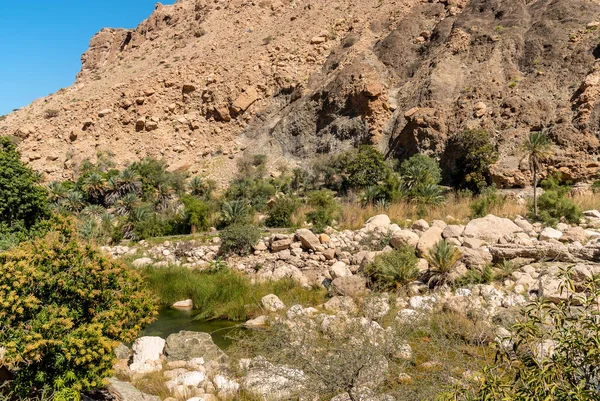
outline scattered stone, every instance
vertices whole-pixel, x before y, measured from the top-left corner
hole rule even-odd
[[[540,234],[540,240],[544,241],[548,241],[552,239],[554,240],[558,240],[562,237],[563,233],[551,227],[545,227]]]
[[[463,236],[470,238],[475,238],[491,244],[495,244],[502,238],[507,235],[515,234],[523,231],[524,230],[508,219],[497,217],[493,215],[488,215],[487,217],[472,220],[468,223],[464,231]]]
[[[189,310],[193,309],[193,301],[190,299],[186,299],[188,300],[184,300],[176,302],[172,305],[173,308],[185,310]]]
[[[181,360],[188,361],[194,358],[204,358],[205,361],[223,361],[226,357],[223,351],[215,345],[209,333],[203,333],[187,331],[180,331],[179,333],[173,334],[167,337],[165,351],[168,361]]]
[[[275,295],[274,294],[270,294],[265,296],[261,299],[261,303],[263,307],[263,308],[269,312],[276,312],[280,310],[282,310],[286,308],[285,304]]]
[[[165,340],[159,337],[146,336],[140,338],[135,341],[132,348],[134,353],[133,358],[133,362],[130,366],[130,371],[138,373],[149,373],[162,370],[161,359],[165,345]]]
[[[419,236],[415,233],[409,230],[402,230],[398,231],[395,231],[392,236],[390,243],[391,246],[397,249],[405,245],[412,246],[410,247],[416,248],[419,241]]]
[[[295,234],[297,238],[301,241],[302,245],[305,249],[309,249],[315,251],[319,249],[321,245],[318,237],[308,229],[298,229]]]

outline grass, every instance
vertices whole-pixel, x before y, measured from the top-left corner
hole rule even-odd
[[[288,306],[299,304],[306,306],[320,305],[326,301],[326,291],[322,289],[303,288],[291,280],[284,280],[260,283],[252,283],[249,278],[228,268],[214,273],[195,271],[180,267],[173,267],[161,268],[149,267],[141,270],[150,288],[154,291],[161,305],[169,306],[178,301],[186,299],[193,299],[194,307],[200,311],[199,318],[204,320],[225,319],[233,321],[243,321],[264,313],[261,308],[260,302],[262,297],[269,294],[275,294]]]

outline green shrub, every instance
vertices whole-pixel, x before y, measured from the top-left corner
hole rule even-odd
[[[436,160],[424,154],[416,154],[401,163],[398,170],[401,179],[403,188],[407,191],[411,191],[421,185],[425,185],[432,184],[436,185],[440,183],[442,179],[441,170]]]
[[[543,221],[548,225],[555,225],[559,220],[563,218],[569,222],[575,224],[579,223],[582,216],[582,211],[575,203],[568,198],[569,187],[561,183],[559,178],[555,176],[551,176],[542,182],[542,186],[546,191],[538,198],[538,218]]]
[[[486,368],[477,382],[464,383],[452,394],[447,394],[442,400],[458,400],[462,401],[481,400],[567,400],[579,401],[597,400],[600,382],[600,347],[598,343],[600,336],[600,327],[598,323],[597,300],[600,295],[600,281],[596,278],[584,284],[584,294],[573,294],[575,285],[567,272],[560,289],[565,299],[557,304],[550,302],[542,297],[538,298],[526,307],[523,315],[512,329],[510,337],[502,339],[498,347],[494,364]]]
[[[459,250],[452,244],[444,240],[440,240],[434,247],[430,249],[428,253],[424,255],[429,264],[429,285],[432,286],[451,284],[453,280],[451,274],[453,268],[462,256]]]
[[[332,192],[328,190],[312,191],[308,196],[308,205],[314,209],[306,215],[307,221],[313,224],[313,231],[318,233],[323,231],[327,226],[331,226],[340,213],[340,208]]]
[[[232,181],[225,194],[225,199],[229,201],[241,201],[249,205],[258,211],[262,211],[266,209],[268,201],[276,194],[276,190],[271,181],[260,178],[243,177],[245,178],[239,178]]]
[[[232,225],[223,230],[220,235],[221,242],[220,249],[220,253],[224,255],[229,255],[234,254],[243,255],[250,254],[253,250],[253,248],[261,238],[261,231],[258,227],[250,225]]]
[[[403,285],[415,280],[418,276],[419,272],[417,265],[418,259],[416,256],[414,248],[409,246],[404,246],[391,252],[387,252],[376,256],[375,260],[365,268],[365,272],[373,288],[382,291],[396,290]]]
[[[483,284],[487,284],[491,283],[494,279],[494,273],[492,267],[487,264],[482,271],[474,270],[469,270],[465,276],[459,278],[453,283],[455,287],[461,287],[469,285]]]
[[[185,196],[181,198],[185,208],[184,212],[192,233],[195,233],[199,230],[207,230],[209,227],[209,208],[203,200],[190,196]]]
[[[489,214],[491,208],[501,206],[505,201],[507,197],[500,195],[494,186],[485,188],[480,194],[469,206],[471,210],[471,218],[480,218],[485,216]]]
[[[468,130],[457,135],[451,142],[449,146],[457,156],[453,180],[458,187],[469,189],[478,194],[484,188],[491,184],[490,171],[490,167],[497,162],[499,155],[492,141],[491,135],[486,130]]]
[[[154,311],[150,295],[145,289],[140,277],[120,263],[112,260],[93,247],[78,242],[71,223],[58,220],[49,234],[32,242],[24,243],[14,250],[0,254],[0,344],[7,349],[0,366],[10,368],[15,375],[11,388],[17,395],[28,396],[32,390],[50,386],[56,391],[56,399],[72,399],[66,395],[104,386],[101,380],[111,373],[114,349],[119,342],[133,341],[140,330],[153,319]]]
[[[276,198],[272,206],[267,212],[267,218],[264,224],[268,227],[276,227],[289,228],[293,226],[292,219],[293,215],[299,207],[299,203],[298,199],[292,196],[286,196],[282,197]]]
[[[222,203],[221,212],[221,226],[237,225],[241,225],[250,223],[252,219],[252,215],[251,210],[244,200],[235,200],[231,201]]]

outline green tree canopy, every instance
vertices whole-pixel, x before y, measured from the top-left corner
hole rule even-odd
[[[0,224],[9,230],[21,227],[28,229],[48,215],[47,194],[45,189],[39,185],[39,176],[20,160],[20,154],[17,150],[14,142],[8,137],[0,137]]]

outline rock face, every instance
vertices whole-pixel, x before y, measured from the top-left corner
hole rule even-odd
[[[123,382],[114,378],[108,379],[108,390],[111,396],[117,401],[161,401],[161,398],[157,396],[154,396],[143,393],[137,389],[129,383]]]
[[[464,236],[481,240],[491,244],[497,243],[499,240],[505,236],[515,234],[523,231],[522,229],[509,219],[497,217],[492,215],[489,215],[483,218],[471,220],[466,227],[463,234]]]
[[[165,352],[168,360],[175,361],[181,360],[188,361],[195,358],[203,358],[205,362],[212,361],[221,361],[225,358],[225,354],[219,347],[215,345],[209,333],[203,333],[187,331],[181,331],[178,333],[172,334],[167,338],[166,343]]]
[[[491,173],[498,186],[522,186],[531,181],[527,167],[520,164],[519,145],[532,128],[552,127],[550,135],[559,150],[548,165],[573,180],[589,176],[599,168],[594,156],[600,147],[596,134],[599,128],[600,90],[600,69],[595,62],[598,56],[595,29],[585,29],[600,9],[600,3],[587,0],[557,0],[543,7],[533,1],[466,0],[457,2],[404,0],[395,2],[359,1],[318,2],[299,13],[296,3],[285,1],[267,2],[180,0],[171,5],[157,4],[153,13],[135,29],[103,29],[91,39],[75,84],[8,115],[0,124],[0,135],[16,135],[22,155],[49,179],[68,178],[85,157],[94,159],[97,152],[111,150],[119,167],[146,155],[168,159],[172,168],[189,169],[193,174],[206,167],[223,182],[234,168],[241,148],[260,149],[262,153],[305,158],[334,153],[359,144],[373,144],[402,159],[420,151],[439,156],[446,172],[451,172],[458,156],[454,135],[468,129],[484,129],[492,132],[501,157]],[[53,118],[45,118],[47,110],[59,111]],[[52,161],[39,156],[53,153]]]

